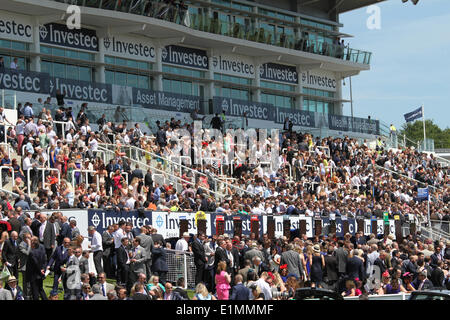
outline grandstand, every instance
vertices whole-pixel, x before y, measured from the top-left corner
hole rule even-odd
[[[31,210],[52,211],[68,210],[79,221],[81,234],[87,238],[87,225],[103,231],[116,215],[157,225],[165,238],[178,238],[180,220],[190,220],[199,210],[208,213],[207,236],[215,235],[217,214],[231,221],[236,216],[261,219],[261,235],[267,232],[267,216],[276,217],[279,224],[288,219],[299,228],[300,220],[308,221],[308,238],[318,237],[313,221],[322,219],[320,236],[337,235],[330,222],[337,220],[354,236],[363,220],[364,235],[407,237],[411,223],[424,236],[438,242],[449,238],[450,199],[449,161],[419,147],[407,147],[407,137],[392,137],[382,121],[345,116],[343,112],[342,80],[370,69],[371,53],[349,47],[344,39],[352,36],[340,32],[339,14],[372,4],[378,1],[277,1],[277,8],[268,1],[189,0],[177,5],[164,1],[97,1],[3,0],[0,15],[0,56],[4,58],[5,67],[0,72],[1,105],[5,107],[3,121],[1,172],[2,210],[8,215],[7,203],[28,202]],[[182,271],[189,285],[195,285],[193,259],[174,255],[170,259],[170,276],[174,282]],[[65,24],[68,4],[80,5],[82,29],[69,30]],[[255,129],[260,143],[252,143],[250,132],[240,141],[225,129]],[[262,128],[280,131],[264,137]],[[190,224],[189,232],[197,233],[196,222]],[[428,189],[428,201],[421,196],[422,189]],[[14,57],[18,59],[18,68],[11,68]],[[206,132],[213,127],[220,122],[220,130]],[[244,234],[254,233],[249,226]],[[194,119],[202,130],[196,131]],[[178,219],[169,226],[169,219]]]

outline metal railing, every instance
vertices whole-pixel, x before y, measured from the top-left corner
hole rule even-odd
[[[85,173],[85,178],[86,184],[88,183],[89,179],[88,180],[88,175],[92,173],[96,173],[98,172],[94,170],[80,169],[74,169],[72,172],[72,186],[74,191],[75,189],[75,185],[76,181],[75,177],[75,173],[78,172],[80,173],[80,183],[82,183],[82,174]],[[100,189],[99,184],[99,180],[98,178],[96,182],[97,184],[97,190],[99,190]]]
[[[31,178],[30,171],[34,169],[35,169],[38,171],[42,171],[42,176],[41,174],[42,182],[42,189],[45,189],[45,172],[48,171],[56,171],[58,174],[58,184],[61,180],[61,174],[59,170],[58,169],[50,168],[44,168],[37,167],[33,168],[29,168],[26,170],[27,180],[27,193],[31,198]]]

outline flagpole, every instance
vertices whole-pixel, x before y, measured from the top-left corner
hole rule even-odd
[[[423,150],[421,151],[425,151],[426,147],[426,134],[425,121],[424,110],[424,106],[422,103],[422,114],[423,124],[424,140]]]

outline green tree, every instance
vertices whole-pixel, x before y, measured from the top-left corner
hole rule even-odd
[[[425,123],[426,131],[426,135],[427,139],[433,139],[434,143],[435,149],[446,148],[450,148],[450,127],[443,130],[440,127],[433,123],[433,120],[426,120]],[[407,138],[413,141],[423,141],[423,120],[418,120],[416,121],[403,124],[401,130],[399,131],[400,135],[400,139],[406,134]],[[413,146],[417,147],[417,144],[407,141],[407,146]]]

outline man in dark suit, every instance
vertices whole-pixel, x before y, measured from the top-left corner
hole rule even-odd
[[[149,168],[144,178],[144,184],[148,189],[149,187],[149,192],[153,191],[153,182],[152,173],[150,169]],[[149,198],[148,196],[147,198]]]
[[[61,267],[68,262],[68,249],[70,246],[70,242],[71,242],[69,238],[64,238],[62,245],[57,247],[51,256],[46,269],[54,271],[54,278],[52,290],[57,290],[59,285],[58,280],[62,275]]]
[[[227,264],[227,269],[229,269],[231,267],[229,258],[228,257],[226,250],[226,244],[225,240],[221,239],[220,238],[217,242],[218,245],[215,252],[214,259],[214,270],[217,270],[218,263],[222,261],[225,261]]]
[[[0,72],[5,72],[4,58],[2,57],[0,57]]]
[[[19,252],[18,232],[12,230],[11,234],[10,239],[5,241],[2,252],[2,259],[4,263],[7,266],[10,273],[12,275],[17,279],[18,278]]]
[[[287,264],[288,274],[292,274],[296,275],[299,279],[303,278],[303,274],[304,272],[302,263],[300,259],[300,255],[295,251],[293,250],[294,248],[292,244],[288,244],[287,247],[287,251],[286,251],[281,254],[281,258],[280,265]]]
[[[60,245],[63,243],[63,239],[66,238],[67,238],[71,239],[71,235],[72,231],[68,221],[68,219],[66,216],[62,216],[61,221],[62,223],[58,239],[58,245]]]
[[[17,216],[16,213],[11,213],[9,217],[8,223],[9,222],[12,228],[12,231],[14,231],[18,233],[19,234],[21,230],[21,222],[19,221]]]
[[[361,280],[359,281],[364,281],[365,276],[365,272],[363,262],[360,258],[356,256],[355,250],[359,249],[355,249],[354,251],[353,249],[353,253],[350,258],[348,258],[346,266],[346,272],[347,276],[351,279],[359,278]]]
[[[437,265],[438,261],[442,261],[441,248],[440,246],[436,246],[435,248],[435,252],[430,256],[430,265],[433,269],[437,267]]]
[[[344,278],[345,276],[347,260],[348,253],[346,249],[345,247],[344,249],[344,241],[339,239],[338,244],[338,248],[336,251],[336,257],[338,269],[338,275],[340,279]]]
[[[125,237],[121,239],[121,246],[117,248],[117,271],[120,276],[121,283],[118,285],[126,286],[126,285],[128,281],[128,277],[130,268],[130,260],[128,251],[127,248],[129,240]]]
[[[166,283],[166,279],[168,270],[168,266],[166,260],[166,251],[161,242],[155,242],[152,251],[152,272],[159,276],[159,282],[164,285]]]
[[[192,249],[194,256],[194,263],[196,267],[195,284],[206,281],[205,280],[204,272],[205,270],[205,265],[207,262],[207,260],[203,243],[205,239],[205,235],[203,232],[199,233],[197,239],[194,240],[192,244]]]
[[[228,271],[231,276],[231,284],[234,284],[234,278],[237,273],[239,269],[239,253],[238,249],[233,246],[231,240],[226,240],[226,245],[227,255],[230,261],[230,265],[229,270],[227,267],[227,273]]]
[[[380,273],[383,274],[388,268],[385,262],[386,258],[386,252],[382,250],[383,251],[380,251],[379,257],[375,260],[374,265],[378,266],[380,269]]]
[[[141,239],[141,245],[146,251],[146,259],[147,259],[145,264],[146,266],[146,275],[149,279],[150,278],[151,274],[151,269],[152,259],[151,255],[152,249],[154,245],[152,237],[150,235],[150,230],[148,227],[144,226],[141,228],[141,232],[140,235],[136,237]]]
[[[235,284],[232,289],[232,293],[230,299],[231,300],[249,300],[250,295],[250,291],[247,287],[242,284],[243,279],[242,275],[238,274],[235,277]]]
[[[115,273],[112,259],[114,248],[114,239],[112,235],[114,228],[111,224],[110,226],[108,226],[107,230],[103,232],[102,236],[103,256],[102,254],[104,272],[107,274],[108,278],[113,278]]]
[[[131,174],[130,181],[131,182],[135,177],[139,179],[144,179],[144,175],[142,170],[140,169],[138,163],[137,165],[136,163],[135,170],[133,170]]]
[[[40,237],[39,236],[39,229],[41,225],[41,219],[40,217],[41,213],[37,211],[36,210],[35,215],[30,227],[31,227],[32,233],[33,231],[32,236]]]
[[[152,227],[152,232],[151,236],[153,241],[153,243],[160,242],[163,244],[161,245],[165,247],[166,243],[163,236],[162,235],[157,233],[157,229],[153,228]]]
[[[152,300],[152,298],[148,295],[145,292],[144,287],[142,284],[138,283],[135,286],[135,292],[133,296],[132,295],[132,300]]]
[[[31,235],[33,234],[33,232],[31,228],[32,220],[32,219],[27,217],[27,218],[24,219],[24,225],[23,225],[19,234],[19,237],[22,241],[23,239],[23,234],[28,233]]]
[[[47,259],[48,261],[50,258],[51,254],[52,254],[55,247],[56,241],[56,235],[55,224],[54,226],[55,221],[53,216],[51,216],[48,219],[45,223],[43,235],[43,244],[46,251]]]
[[[432,282],[434,287],[444,287],[444,282],[445,276],[443,270],[442,271],[443,262],[442,260],[438,260],[436,268],[432,271],[431,276],[431,282]]]
[[[336,288],[337,281],[339,280],[338,275],[338,271],[336,255],[335,257],[334,252],[334,247],[330,245],[328,248],[327,255],[324,257],[325,261],[325,265],[324,282],[325,282],[327,286],[326,288],[331,290],[335,290]]]
[[[427,279],[427,272],[426,270],[422,270],[418,275],[417,277],[411,284],[415,289],[419,291],[424,290],[428,290],[432,288],[433,286],[432,282],[431,281]]]
[[[43,300],[48,300],[45,292],[43,288],[43,282],[47,260],[45,251],[44,246],[39,243],[39,239],[36,237],[32,237],[31,243],[32,249],[27,260],[26,271],[26,276],[28,281],[30,281],[31,287],[32,296],[33,300],[39,300],[39,296]]]
[[[167,140],[166,133],[167,127],[163,127],[165,128],[159,128],[161,129],[157,131],[156,138],[158,145],[162,148],[164,148],[167,144]]]

